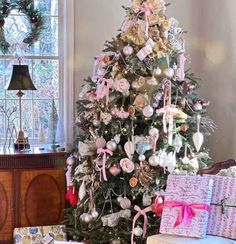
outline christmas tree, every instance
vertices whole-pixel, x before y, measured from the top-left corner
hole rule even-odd
[[[184,42],[184,33],[176,19],[166,17],[167,4],[162,0],[133,0],[130,8],[124,8],[127,14],[119,33],[113,40],[105,43],[105,48],[101,54],[95,58],[93,76],[87,79],[81,91],[77,106],[78,143],[72,155],[68,160],[67,182],[68,190],[66,196],[72,206],[67,209],[65,221],[69,235],[75,240],[87,240],[94,244],[101,243],[145,243],[145,234],[151,235],[157,233],[159,225],[163,199],[162,195],[168,174],[196,174],[199,168],[207,166],[210,160],[208,150],[203,146],[204,138],[210,133],[214,126],[213,122],[206,116],[206,108],[208,104],[195,92],[199,85],[198,80],[191,71],[185,69],[186,58]]]

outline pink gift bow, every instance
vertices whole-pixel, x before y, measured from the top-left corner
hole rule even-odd
[[[139,217],[142,216],[144,217],[143,232],[143,239],[146,235],[147,229],[147,225],[148,219],[146,213],[152,211],[152,210],[151,206],[148,207],[142,210],[139,206],[135,205],[133,209],[137,211],[137,214],[135,215],[133,219],[132,230],[131,240],[131,244],[134,244],[134,234],[135,224]]]
[[[209,212],[210,210],[210,205],[208,204],[197,204],[199,203],[188,204],[184,202],[170,201],[165,201],[164,206],[165,207],[174,208],[178,208],[178,213],[179,211],[175,224],[174,223],[174,228],[175,228],[183,222],[184,224],[184,226],[189,226],[191,219],[195,217],[196,216],[195,209],[198,210],[205,210]]]
[[[98,101],[104,97],[105,95],[106,97],[106,105],[108,105],[109,97],[109,90],[112,84],[113,84],[113,80],[111,79],[100,78],[98,81],[97,89],[96,94],[96,100]]]
[[[103,154],[102,164],[102,168],[103,178],[106,182],[107,181],[106,170],[106,164],[107,154],[111,155],[112,157],[113,153],[113,152],[108,149],[99,148],[97,151],[97,152],[99,155]]]

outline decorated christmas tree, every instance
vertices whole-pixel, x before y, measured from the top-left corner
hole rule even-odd
[[[96,57],[92,77],[87,79],[82,89],[77,105],[77,118],[78,134],[76,146],[72,155],[68,158],[67,185],[68,189],[66,197],[69,201],[71,207],[67,209],[65,221],[69,235],[76,240],[87,240],[93,243],[145,243],[145,234],[152,235],[158,231],[163,200],[163,192],[168,174],[196,174],[200,167],[208,166],[210,160],[208,150],[203,146],[204,139],[215,126],[206,115],[206,108],[208,104],[196,92],[198,86],[198,80],[190,70],[185,69],[186,58],[184,42],[184,33],[176,19],[166,17],[167,4],[162,0],[133,0],[130,7],[124,8],[127,14],[120,31],[116,38],[106,43],[102,54]]]

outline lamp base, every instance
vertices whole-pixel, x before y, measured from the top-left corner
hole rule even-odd
[[[23,131],[19,131],[17,140],[14,144],[14,149],[17,150],[21,150],[30,149],[30,145],[28,141],[28,138],[26,137],[24,137],[24,133]]]

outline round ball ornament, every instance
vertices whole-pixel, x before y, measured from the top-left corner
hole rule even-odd
[[[157,197],[155,198],[153,203],[151,207],[153,212],[159,217],[163,216],[162,215],[163,210],[164,206],[164,196],[160,195],[159,196],[155,196]]]
[[[159,164],[159,157],[157,155],[153,155],[149,157],[148,161],[149,165],[153,167],[157,167]]]
[[[75,160],[74,157],[71,156],[67,158],[66,163],[67,165],[71,166],[75,164]]]
[[[160,135],[159,134],[159,130],[157,128],[153,127],[151,127],[149,131],[149,135],[152,136]]]
[[[146,161],[144,160],[146,159],[145,154],[144,156],[143,154],[138,157],[138,158],[140,162]]]
[[[96,148],[99,149],[100,148],[104,148],[106,145],[106,141],[103,137],[99,137],[98,139],[97,137],[95,144],[96,144]]]
[[[84,218],[84,222],[89,223],[93,220],[93,218],[91,214],[87,213],[85,213]]]
[[[142,236],[143,233],[143,229],[139,226],[138,226],[134,228],[134,235],[138,237]]]
[[[132,46],[128,45],[123,48],[123,52],[125,56],[129,56],[133,54],[134,50]]]
[[[99,215],[99,213],[95,210],[94,209],[91,213],[91,215],[95,220]]]
[[[162,71],[159,67],[157,67],[154,72],[154,75],[158,76],[161,75]]]
[[[134,177],[132,177],[131,179],[130,177],[129,183],[132,188],[136,187],[138,183],[138,179]]]
[[[92,122],[95,127],[99,127],[100,123],[100,121],[96,119],[95,118]]]
[[[202,104],[198,102],[193,105],[193,109],[196,111],[199,111],[203,109]]]
[[[120,174],[121,173],[121,169],[119,168],[115,165],[114,165],[110,167],[109,172],[112,174],[110,175],[116,176]]]
[[[106,144],[106,148],[111,151],[115,151],[117,149],[117,145],[115,141],[108,141]]]
[[[11,46],[7,41],[5,38],[4,28],[5,22],[5,18],[8,18],[12,10],[16,10],[25,15],[30,25],[30,29],[28,33],[24,39],[22,45],[31,46],[38,40],[44,28],[44,19],[42,14],[38,8],[37,10],[34,6],[34,1],[32,0],[28,0],[26,5],[25,1],[1,1],[3,2],[7,2],[5,3],[0,4],[0,21],[1,19],[0,26],[1,26],[0,31],[1,41],[0,45],[0,49],[4,55],[5,54],[8,53]]]
[[[148,118],[149,118],[154,114],[154,110],[152,106],[150,105],[149,105],[143,108],[143,115]]]
[[[174,70],[171,68],[166,68],[164,71],[164,75],[168,78],[172,78],[174,75]]]

